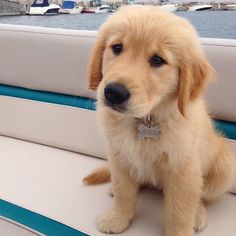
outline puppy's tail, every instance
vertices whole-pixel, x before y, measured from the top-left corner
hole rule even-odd
[[[98,168],[93,171],[83,179],[83,182],[88,185],[94,185],[104,183],[110,182],[111,180],[111,176],[110,171],[108,166],[107,165]]]

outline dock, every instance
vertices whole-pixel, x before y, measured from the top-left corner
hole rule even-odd
[[[8,16],[21,15],[22,11],[21,4],[19,2],[7,0],[0,0],[0,16]]]

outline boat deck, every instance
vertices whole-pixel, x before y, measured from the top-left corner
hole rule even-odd
[[[43,234],[40,234],[36,233],[29,229],[25,228],[22,226],[16,224],[0,217],[0,235],[11,236],[38,236]]]
[[[96,226],[96,221],[100,215],[111,205],[112,199],[108,194],[110,184],[106,184],[97,186],[83,186],[81,179],[95,167],[105,162],[104,160],[54,148],[14,139],[6,137],[0,136],[0,182],[2,199],[18,205],[63,223],[90,235],[102,236],[103,234],[97,231]],[[162,194],[150,189],[141,191],[137,206],[136,214],[131,226],[125,232],[119,235],[132,236],[142,235],[155,236],[163,236],[163,199]],[[197,234],[203,236],[236,236],[236,196],[232,194],[226,194],[213,205],[208,207],[209,220],[209,224],[205,231]],[[3,234],[1,230],[9,226],[1,220],[0,235],[5,235],[18,236],[21,234]]]

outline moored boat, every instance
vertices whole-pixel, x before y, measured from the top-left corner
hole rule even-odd
[[[188,11],[199,11],[212,10],[213,8],[213,6],[208,4],[199,4],[191,6],[190,6]]]
[[[29,15],[54,15],[58,14],[60,7],[59,5],[55,4],[49,4],[49,1],[47,0],[35,0],[31,6],[29,11]]]
[[[176,11],[178,7],[176,6],[178,5],[172,4],[167,3],[167,4],[160,5],[159,8],[164,11],[171,12],[172,12]]]
[[[92,10],[88,8],[84,8],[84,10],[83,8],[81,13],[95,13],[95,10]]]
[[[228,4],[222,9],[227,10],[234,11],[232,10],[236,11],[236,4]]]
[[[59,11],[60,14],[80,14],[82,12],[83,8],[82,6],[77,6],[75,2],[76,1],[67,0],[63,2],[63,6],[62,7]]]
[[[108,5],[104,5],[97,7],[97,9],[95,11],[95,13],[106,13],[110,12],[110,6]]]

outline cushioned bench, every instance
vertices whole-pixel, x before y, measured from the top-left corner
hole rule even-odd
[[[30,100],[44,102],[48,103],[64,105],[74,107],[91,110],[94,111],[96,110],[96,100],[94,99],[63,94],[52,92],[43,91],[27,89],[25,88],[12,86],[8,85],[0,84],[0,95]],[[226,137],[230,139],[236,140],[236,123],[234,122],[219,120],[215,120],[215,123],[216,129]]]
[[[110,184],[94,186],[84,186],[81,181],[84,176],[92,169],[104,163],[104,160],[54,148],[0,136],[0,177],[1,195],[4,200],[17,205],[18,215],[10,215],[13,206],[5,203],[5,216],[11,219],[26,225],[46,235],[53,236],[80,236],[81,231],[94,236],[104,236],[104,234],[98,232],[96,228],[96,221],[101,214],[111,205],[112,199],[108,194]],[[163,198],[161,194],[149,190],[145,190],[140,193],[137,205],[136,214],[131,227],[121,235],[128,236],[140,236],[144,235],[153,236],[163,236]],[[236,200],[233,194],[227,194],[213,205],[208,207],[209,225],[203,233],[195,234],[201,236],[235,236],[236,232],[235,218]],[[35,221],[30,212],[20,215],[25,209],[38,213],[43,216],[57,221],[63,223],[59,228],[65,230],[62,225],[66,225],[80,231],[75,234],[65,234],[64,231],[59,232],[54,230],[53,226],[49,224],[45,224],[45,218],[40,218]],[[2,215],[2,204],[0,200],[0,215]],[[29,216],[25,221],[25,214]],[[23,210],[18,208],[23,206]]]

